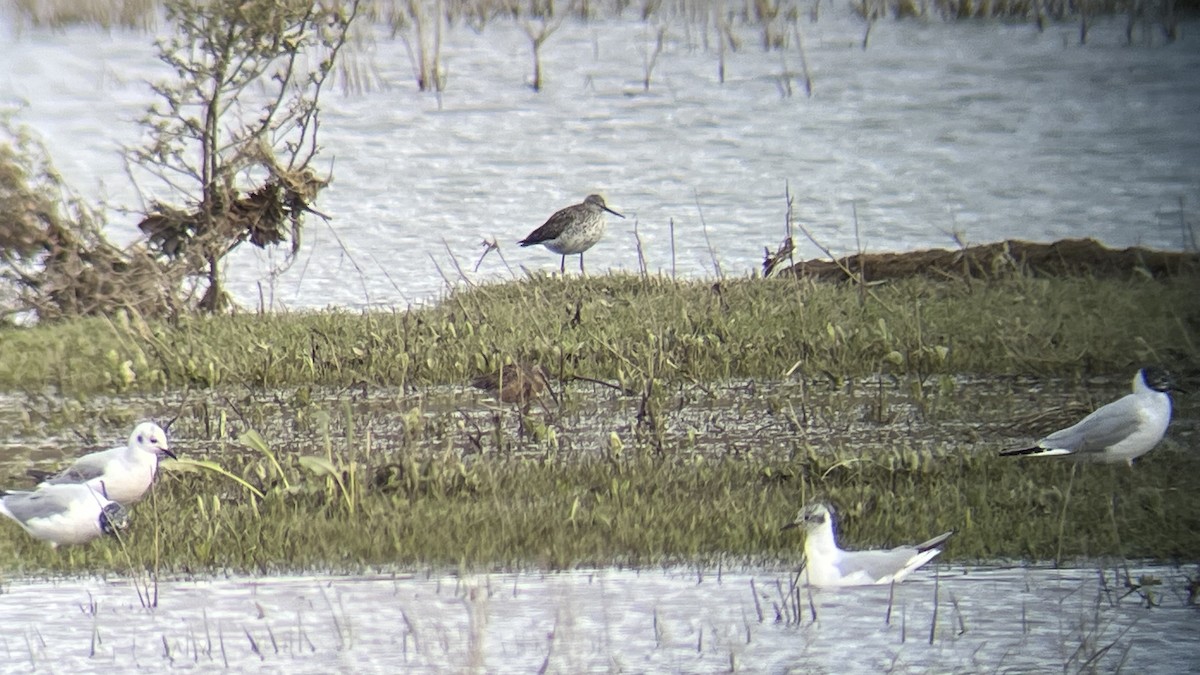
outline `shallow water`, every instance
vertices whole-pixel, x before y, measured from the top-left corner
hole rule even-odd
[[[1148,573],[1163,583],[1152,590],[1153,608],[1137,593],[1125,595],[1124,574],[1113,570],[927,567],[891,591],[888,586],[799,592],[803,605],[798,623],[785,604],[792,576],[784,570],[598,570],[555,573],[429,574],[358,577],[324,576],[210,579],[159,583],[157,608],[144,608],[134,584],[124,580],[8,581],[0,595],[0,623],[6,627],[0,642],[6,672],[36,668],[62,672],[175,668],[323,672],[578,672],[866,672],[1014,672],[1079,670],[1089,663],[1098,670],[1175,673],[1194,669],[1200,648],[1199,616],[1186,597],[1189,570],[1154,568],[1131,571],[1134,580]]]
[[[1039,35],[1032,26],[993,22],[881,21],[872,30],[869,50],[860,47],[864,23],[829,9],[818,23],[801,22],[815,95],[781,96],[781,53],[758,50],[756,30],[741,27],[744,48],[728,56],[726,83],[718,83],[716,50],[706,50],[698,28],[673,23],[648,92],[642,92],[642,53],[654,32],[639,22],[565,23],[542,48],[547,84],[541,93],[530,91],[528,41],[518,25],[495,20],[479,35],[460,25],[447,30],[442,54],[449,85],[440,97],[415,91],[404,44],[381,33],[357,57],[375,87],[366,93],[325,93],[321,167],[334,166],[335,180],[316,206],[333,217],[331,228],[311,219],[300,261],[273,281],[265,276],[272,256],[247,250],[229,258],[229,287],[243,305],[274,307],[389,305],[427,300],[460,277],[452,253],[468,280],[507,279],[522,268],[557,270],[557,255],[514,244],[556,210],[599,190],[627,220],[610,219],[609,237],[587,254],[589,270],[637,270],[635,226],[650,270],[694,276],[744,274],[760,267],[764,245],[774,249],[784,235],[785,185],[795,197],[795,217],[836,253],[955,246],[952,231],[974,244],[1008,238],[1094,237],[1116,246],[1180,247],[1179,199],[1192,214],[1200,180],[1200,126],[1194,123],[1200,104],[1200,32],[1195,21],[1181,24],[1182,40],[1165,46],[1153,31],[1139,32],[1136,46],[1124,46],[1124,20],[1098,21],[1086,46],[1077,45],[1077,24],[1054,25]],[[147,81],[161,77],[148,34],[75,28],[47,31],[0,27],[0,106],[21,105],[19,118],[43,135],[63,175],[89,198],[137,208],[118,150],[140,139],[136,121],[151,99]],[[114,215],[110,233],[122,243],[133,239],[137,217]],[[473,270],[483,238],[499,241],[504,259],[492,254]],[[797,257],[818,257],[819,251],[800,236]],[[782,55],[791,71],[801,67],[795,49]]]

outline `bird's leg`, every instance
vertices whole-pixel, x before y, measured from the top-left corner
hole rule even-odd
[[[584,259],[584,254],[580,252],[580,268],[581,276],[585,276]]]
[[[560,275],[565,276],[565,255],[560,256]]]

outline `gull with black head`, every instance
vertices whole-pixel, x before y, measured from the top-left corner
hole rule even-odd
[[[1131,468],[1134,460],[1150,451],[1162,440],[1170,421],[1172,408],[1169,392],[1174,387],[1167,371],[1157,367],[1146,367],[1139,370],[1132,379],[1132,393],[1099,408],[1074,425],[1049,434],[1031,446],[1001,451],[1000,456],[1064,456],[1079,461],[1110,463],[1126,462]]]

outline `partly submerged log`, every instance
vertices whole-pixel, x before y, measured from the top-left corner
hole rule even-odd
[[[994,278],[1022,274],[1037,276],[1088,276],[1098,278],[1118,278],[1141,276],[1160,278],[1200,272],[1200,254],[1160,251],[1137,247],[1119,250],[1106,247],[1092,239],[1062,240],[1048,244],[1015,240],[969,247],[957,250],[932,249],[902,253],[872,253],[848,256],[835,261],[815,259],[801,262],[778,273],[782,275],[792,274],[823,281],[840,281],[861,273],[866,282],[912,277],[924,277],[937,279]]]

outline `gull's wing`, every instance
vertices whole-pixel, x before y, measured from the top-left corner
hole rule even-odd
[[[1074,453],[1084,453],[1099,452],[1124,439],[1137,430],[1142,421],[1139,402],[1137,396],[1129,395],[1098,409],[1073,426],[1050,434],[1038,442],[1038,446],[1050,450],[1064,450]]]
[[[890,550],[858,551],[845,551],[837,566],[843,577],[860,576],[864,583],[878,583],[885,580],[889,580],[896,574],[904,569],[914,557],[922,555],[915,547],[900,547]]]
[[[43,484],[56,484],[83,483],[105,475],[108,465],[115,459],[117,454],[123,448],[114,448],[107,450],[91,453],[83,456],[78,459],[70,466],[55,476],[44,481]]]
[[[903,546],[888,550],[860,551],[843,551],[837,565],[845,581],[848,576],[858,579],[857,583],[876,584],[902,580],[913,571],[928,562],[942,551],[941,546],[954,532],[948,531],[916,546]]]
[[[3,498],[3,506],[13,518],[23,523],[27,523],[32,520],[60,515],[70,509],[70,499],[60,492],[52,492],[40,490],[29,492],[9,492]]]

